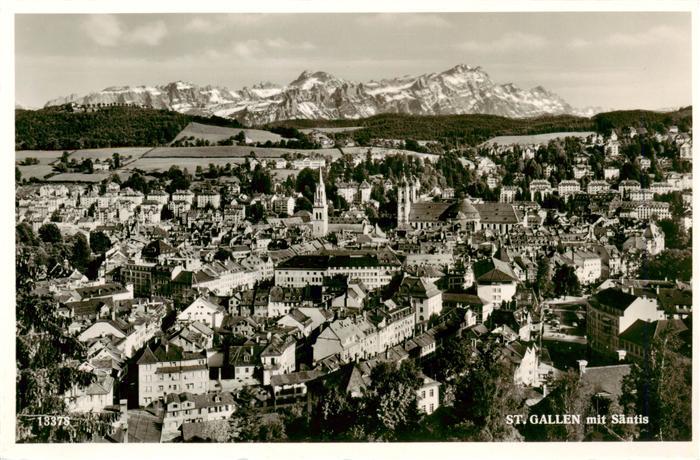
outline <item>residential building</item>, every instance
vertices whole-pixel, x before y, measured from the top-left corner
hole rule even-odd
[[[180,347],[166,342],[160,344],[153,350],[148,346],[137,362],[138,368],[138,400],[140,406],[146,406],[158,400],[163,400],[170,393],[179,393],[183,391],[195,394],[202,394],[208,391],[209,378],[206,355],[202,353],[187,353]]]

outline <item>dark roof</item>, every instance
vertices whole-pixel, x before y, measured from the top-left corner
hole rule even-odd
[[[421,298],[429,298],[434,296],[440,294],[440,290],[431,282],[419,277],[412,277],[408,276],[403,279],[398,292],[399,296],[407,296]]]
[[[136,364],[151,364],[161,362],[180,361],[201,358],[205,357],[200,353],[192,353],[184,352],[182,347],[172,344],[167,344],[167,348],[162,343],[154,350],[147,346]]]
[[[617,288],[608,288],[598,292],[588,301],[595,306],[598,305],[604,305],[617,311],[624,312],[630,304],[634,302],[638,297],[627,293]]]
[[[463,293],[456,293],[444,292],[442,298],[444,304],[452,303],[466,305],[483,305],[483,301],[475,294]]]
[[[173,246],[160,239],[153,241],[147,245],[142,249],[142,254],[148,257],[156,257],[160,255],[169,254],[173,253],[177,250]]]
[[[95,286],[76,288],[75,291],[80,295],[82,299],[87,299],[102,296],[109,296],[113,294],[126,291],[125,287],[119,284],[115,283],[106,284]]]
[[[414,221],[434,221],[445,220],[446,216],[446,212],[453,204],[449,202],[418,202],[416,203],[412,203],[409,215],[409,220]]]
[[[475,204],[474,206],[479,213],[481,222],[483,224],[517,224],[520,220],[517,212],[513,205],[508,203],[486,202],[488,203]]]
[[[329,262],[329,256],[325,255],[296,255],[287,260],[282,262],[277,265],[277,268],[284,269],[293,269],[297,268],[312,269],[318,269],[322,270],[327,269]]]
[[[692,306],[692,291],[688,290],[683,290],[675,288],[659,288],[657,296],[660,305],[667,311],[671,310],[675,311],[676,306],[680,305],[685,306]]]
[[[286,385],[304,383],[318,378],[324,374],[321,370],[311,370],[309,371],[303,371],[284,374],[275,375],[271,376],[270,380],[270,384],[273,386]]]
[[[162,427],[162,418],[156,416],[149,412],[142,410],[128,412],[128,442],[160,442]]]
[[[475,276],[478,282],[485,283],[497,283],[518,281],[518,279],[513,272],[510,265],[498,259],[493,258],[477,261],[473,266]]]
[[[688,329],[681,320],[660,320],[649,322],[638,319],[624,331],[619,335],[620,339],[634,344],[644,348],[650,347],[652,341],[656,338],[665,330],[671,328],[675,333],[679,333]]]
[[[586,368],[581,378],[583,384],[592,388],[596,394],[601,394],[617,398],[622,394],[622,379],[629,374],[631,370],[631,365],[623,364],[625,365],[618,365],[595,367]]]
[[[259,345],[243,345],[239,346],[231,346],[228,350],[228,360],[227,362],[229,366],[235,366],[239,365],[250,366],[254,366],[260,364],[260,355],[264,347]]]

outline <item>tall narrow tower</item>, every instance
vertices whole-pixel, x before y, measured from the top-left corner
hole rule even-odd
[[[397,226],[400,228],[408,226],[411,204],[413,200],[411,188],[404,175],[397,189]]]
[[[319,167],[319,183],[316,189],[314,199],[312,221],[312,232],[315,237],[325,237],[328,231],[328,208],[326,199],[325,188],[322,176],[322,169]]]

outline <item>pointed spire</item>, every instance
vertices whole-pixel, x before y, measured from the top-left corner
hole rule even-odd
[[[323,181],[322,172],[322,168],[319,168],[319,183],[316,189],[315,193],[314,206],[325,207],[326,205],[326,201],[325,186]]]

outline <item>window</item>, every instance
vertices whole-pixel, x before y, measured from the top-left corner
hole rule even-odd
[[[434,396],[434,390],[432,389],[430,389],[429,393],[429,397],[430,395],[431,397]]]

